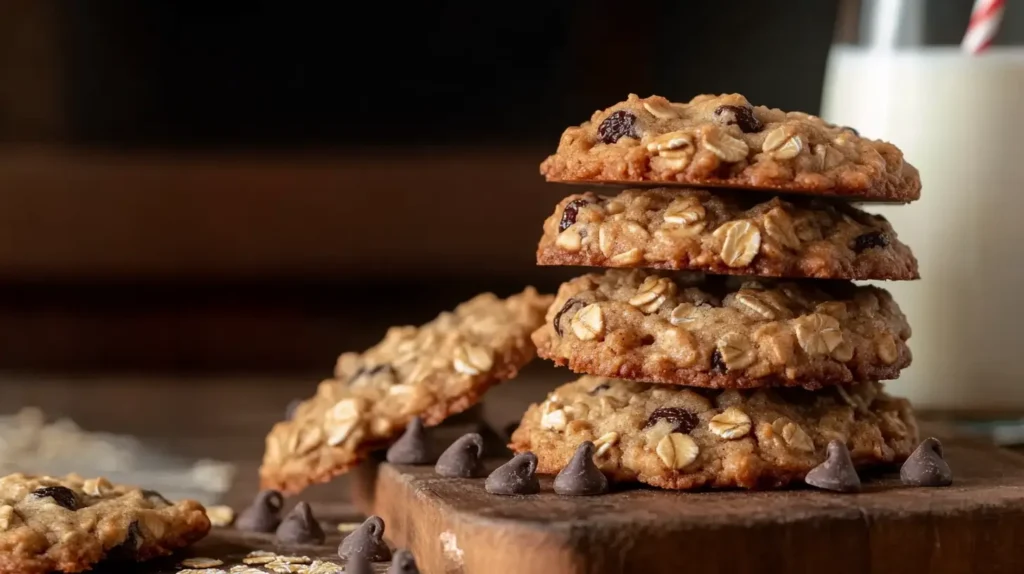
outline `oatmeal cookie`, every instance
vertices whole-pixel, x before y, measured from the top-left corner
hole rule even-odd
[[[917,426],[908,401],[885,394],[881,384],[872,381],[814,391],[790,388],[742,390],[694,389],[586,376],[553,391],[542,404],[531,406],[513,436],[510,447],[518,452],[532,451],[538,458],[537,472],[554,475],[568,463],[580,442],[591,441],[596,445],[595,464],[613,481],[643,483],[667,489],[692,489],[704,487],[776,488],[801,479],[826,458],[827,444],[834,439],[846,444],[856,467],[897,463],[907,458],[917,444]]]
[[[406,425],[418,415],[426,425],[433,425],[474,405],[491,385],[512,378],[536,355],[529,334],[543,323],[545,310],[553,299],[530,288],[503,301],[492,294],[482,294],[420,327],[407,326],[390,328],[383,341],[362,354],[344,353],[337,361],[334,378],[320,383],[316,395],[296,406],[291,420],[276,424],[266,438],[266,449],[260,473],[263,487],[294,494],[312,483],[324,482],[352,468],[372,451],[386,446],[401,435]]]
[[[101,561],[142,561],[169,554],[204,537],[211,527],[202,504],[189,500],[171,503],[155,492],[113,484],[102,478],[84,479],[76,474],[61,478],[13,474],[0,478],[0,574],[41,574],[54,571],[71,573],[88,570]]]
[[[919,198],[921,185],[918,170],[904,161],[902,152],[892,144],[860,137],[852,128],[832,125],[815,116],[752,105],[740,94],[695,96],[689,103],[673,103],[660,96],[641,98],[631,93],[626,101],[594,113],[588,122],[564,131],[556,153],[542,162],[541,171],[548,181],[629,183],[636,182],[731,187],[839,196],[869,201],[908,202]]]
[[[587,274],[563,284],[547,314],[545,325],[532,334],[540,356],[580,373],[645,381],[715,388],[741,388],[767,386],[801,386],[813,390],[825,385],[894,378],[910,363],[911,355],[906,343],[912,330],[888,292],[878,288],[828,280],[796,283],[765,279],[617,270],[609,270],[602,274]]]
[[[588,192],[564,198],[545,222],[537,253],[537,264],[690,270],[721,274],[868,280],[907,280],[919,278],[917,262],[909,248],[899,241],[890,224],[882,216],[872,215],[848,205],[807,198],[772,198],[766,201],[763,195],[693,189],[628,189],[610,197]]]

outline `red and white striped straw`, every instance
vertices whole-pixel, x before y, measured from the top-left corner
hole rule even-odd
[[[1000,27],[1005,6],[1005,0],[976,0],[972,12],[968,28],[961,44],[963,50],[972,54],[979,54],[983,52],[990,46]]]

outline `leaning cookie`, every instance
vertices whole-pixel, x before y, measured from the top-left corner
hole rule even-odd
[[[908,202],[919,198],[921,185],[918,171],[904,161],[902,152],[892,144],[859,136],[852,128],[832,125],[815,116],[799,112],[789,112],[751,104],[740,94],[695,96],[689,103],[673,103],[660,96],[641,98],[631,93],[627,100],[593,114],[590,121],[564,131],[556,152],[542,163],[541,172],[549,181],[680,184],[794,192],[891,202]]]
[[[554,390],[543,403],[530,406],[509,446],[517,452],[533,452],[538,458],[538,473],[557,474],[570,460],[579,443],[591,440],[595,446],[594,462],[612,481],[643,483],[666,489],[727,488],[776,488],[801,479],[826,458],[829,441],[838,440],[846,445],[857,468],[896,463],[906,459],[917,445],[917,424],[907,401],[884,394],[880,383],[870,382],[812,392],[798,388],[710,391],[587,376]]]
[[[742,388],[766,386],[802,386],[809,389],[855,381],[893,379],[912,361],[906,342],[912,330],[888,292],[875,287],[859,287],[845,281],[784,282],[767,279],[750,280],[737,277],[610,270],[602,274],[587,274],[563,284],[547,314],[547,323],[532,335],[540,356],[580,373],[662,383],[718,388]]]
[[[529,334],[543,323],[543,314],[553,298],[539,294],[532,287],[503,301],[492,294],[482,294],[420,327],[407,326],[390,328],[383,341],[362,354],[345,353],[337,361],[335,378],[320,383],[316,395],[297,406],[290,420],[276,424],[266,438],[266,450],[260,472],[263,487],[294,494],[311,484],[323,482],[354,467],[372,451],[387,446],[401,435],[406,425],[417,415],[427,425],[435,425],[475,404],[490,386],[511,378],[536,355]]]
[[[537,253],[538,265],[572,265],[623,268],[649,268],[699,271],[721,274],[866,280],[907,280],[919,278],[917,261],[907,246],[900,242],[888,221],[845,204],[798,197],[768,199],[766,195],[692,189],[657,188],[624,190],[616,195],[604,196],[589,192],[564,198],[545,222]]]
[[[89,570],[102,560],[114,563],[143,561],[169,554],[204,537],[211,527],[202,504],[189,500],[171,503],[155,492],[113,484],[102,478],[87,479],[72,475],[62,478],[13,474],[0,478],[0,574],[40,574],[48,572],[78,572]]]

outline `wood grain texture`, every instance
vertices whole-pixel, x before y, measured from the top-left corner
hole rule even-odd
[[[1024,535],[1024,457],[969,440],[948,438],[943,442],[957,482],[946,489],[915,489],[904,487],[891,474],[868,481],[864,493],[846,496],[817,491],[672,493],[648,489],[625,490],[597,498],[568,498],[552,494],[550,478],[543,480],[541,496],[502,499],[483,492],[483,480],[440,479],[429,468],[382,465],[377,485],[376,512],[385,518],[393,544],[412,548],[426,573],[496,574],[534,572],[553,574],[654,574],[686,572],[771,573],[826,572],[830,574],[1007,573],[1024,571],[1024,557],[1015,548]]]

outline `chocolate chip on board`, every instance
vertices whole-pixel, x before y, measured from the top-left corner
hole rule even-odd
[[[609,487],[607,479],[594,463],[593,458],[595,450],[594,444],[588,440],[580,444],[569,463],[559,472],[554,481],[554,489],[557,494],[572,496],[586,496],[603,494],[607,492]]]
[[[836,439],[828,443],[826,460],[808,472],[805,478],[806,483],[817,488],[839,492],[858,492],[861,488],[861,482],[851,459],[849,451],[844,443]]]
[[[418,417],[414,417],[407,426],[402,436],[387,450],[386,459],[389,463],[415,465],[429,464],[436,461],[436,457],[432,455],[427,439],[422,419]]]
[[[323,544],[326,535],[313,515],[311,508],[307,502],[299,502],[284,518],[276,530],[276,537],[279,542],[287,544]]]
[[[362,525],[342,540],[337,551],[340,558],[347,559],[358,554],[373,562],[382,562],[390,560],[392,556],[391,550],[383,540],[385,525],[383,519],[378,516],[370,516]]]
[[[370,561],[363,555],[359,554],[354,554],[348,558],[345,564],[344,574],[373,574],[374,571]]]
[[[451,444],[438,459],[434,471],[441,476],[455,478],[477,478],[483,475],[482,457],[483,453],[483,440],[481,435],[476,433],[469,433],[461,437]]]
[[[948,463],[944,460],[942,446],[938,439],[931,437],[923,441],[908,458],[901,468],[900,474],[902,483],[911,486],[926,487],[949,486],[953,481],[953,475]]]
[[[419,574],[419,570],[415,561],[413,554],[407,550],[401,549],[396,551],[394,557],[386,574]]]
[[[250,506],[241,512],[235,522],[236,528],[244,531],[268,533],[274,532],[281,522],[280,515],[283,503],[283,498],[280,492],[273,490],[265,490],[258,493]]]
[[[508,462],[493,471],[487,478],[485,484],[485,490],[489,493],[499,495],[518,495],[535,494],[540,492],[540,485],[536,476],[537,458],[532,452],[525,452],[517,455]]]

